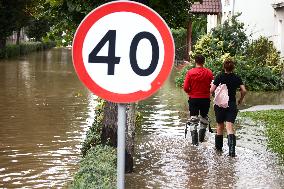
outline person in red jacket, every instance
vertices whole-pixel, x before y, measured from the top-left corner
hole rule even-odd
[[[209,69],[204,67],[205,59],[203,55],[196,55],[195,60],[196,66],[188,71],[185,78],[183,87],[184,91],[188,94],[189,98],[188,102],[189,106],[190,115],[189,126],[191,132],[192,142],[193,145],[198,145],[198,138],[199,142],[203,142],[205,137],[206,129],[209,124],[208,115],[209,110],[210,106],[210,86],[213,79],[213,72]],[[199,132],[197,130],[198,125],[200,125]],[[199,138],[198,136],[199,133]]]

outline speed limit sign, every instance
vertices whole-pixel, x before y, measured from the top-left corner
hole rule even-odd
[[[105,4],[95,9],[86,16],[77,29],[73,42],[72,54],[74,67],[81,81],[96,95],[109,101],[120,103],[126,103],[138,101],[147,98],[159,89],[170,73],[174,62],[174,42],[170,31],[167,25],[161,17],[154,11],[148,7],[136,2],[124,1],[117,1]]]

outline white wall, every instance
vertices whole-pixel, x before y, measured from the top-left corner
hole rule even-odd
[[[270,37],[272,41],[273,40],[273,36],[275,36],[275,32],[274,28],[275,28],[273,20],[274,20],[274,10],[271,4],[272,2],[269,0],[235,0],[235,13],[240,12],[242,12],[242,14],[239,18],[240,21],[243,22],[248,29],[247,34],[251,34],[252,32],[252,37],[254,38],[258,38],[259,36],[263,36]]]
[[[208,34],[211,30],[211,29],[215,28],[218,24],[218,16],[216,15],[207,15],[207,32]]]
[[[275,21],[274,19],[276,35],[274,39],[274,42],[277,48],[281,53],[281,56],[284,57],[284,7],[276,9],[275,10]]]
[[[273,3],[284,3],[284,0],[221,0],[222,4],[222,22],[232,15],[238,13],[243,13],[237,18],[245,24],[246,32],[248,35],[252,35],[252,39],[256,39],[262,36],[268,37],[272,41],[273,41],[276,48],[281,52],[281,56],[284,57],[284,7],[276,9],[275,10],[272,6]]]

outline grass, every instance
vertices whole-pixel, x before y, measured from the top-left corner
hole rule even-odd
[[[14,44],[7,44],[5,48],[1,49],[0,50],[0,59],[9,58],[11,58],[23,55],[28,54],[32,52],[46,50],[44,49],[49,49],[56,46],[55,42],[24,42],[18,45]]]
[[[79,164],[80,168],[76,173],[71,184],[69,188],[80,189],[90,189],[88,188],[97,189],[109,189],[116,188],[116,148],[109,146],[101,144],[102,121],[104,116],[103,112],[105,101],[99,98],[97,100],[98,103],[95,110],[95,116],[94,121],[92,125],[89,129],[87,133],[86,138],[82,145],[81,152],[83,157]]]
[[[108,146],[97,145],[97,146],[90,148],[80,163],[80,167],[78,171],[75,175],[70,188],[79,189],[86,189],[90,188],[95,189],[116,189],[116,149],[112,147]]]
[[[243,117],[250,117],[252,120],[264,122],[267,129],[266,130],[266,134],[268,138],[268,146],[275,152],[279,154],[282,159],[284,159],[284,110],[266,110],[266,111],[246,112],[242,112],[240,115]]]

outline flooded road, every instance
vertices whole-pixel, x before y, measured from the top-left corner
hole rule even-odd
[[[67,49],[54,49],[49,51],[34,53],[25,57],[10,60],[0,61],[0,172],[0,188],[61,188],[72,179],[71,174],[77,170],[77,165],[80,158],[80,144],[85,136],[85,132],[88,126],[91,125],[93,116],[93,97],[78,79],[73,67],[71,55],[71,51]]]
[[[227,139],[224,139],[224,144],[223,153],[216,153],[214,149],[214,134],[207,133],[207,141],[197,147],[191,145],[190,133],[185,140],[184,133],[184,127],[188,117],[187,102],[187,97],[181,89],[177,89],[174,84],[174,71],[170,78],[160,91],[149,99],[140,103],[139,108],[143,116],[143,123],[141,133],[136,139],[136,152],[134,173],[126,175],[126,188],[178,188],[182,189],[187,188],[262,188],[277,189],[284,188],[284,164],[281,164],[277,156],[268,150],[266,144],[267,139],[264,135],[265,129],[263,125],[256,125],[248,120],[238,121],[236,126],[237,130],[237,137],[236,158],[229,158],[228,155]],[[239,109],[244,109],[248,107],[260,104],[283,104],[284,100],[284,92],[274,93],[249,93],[244,105]],[[214,124],[214,112],[210,111],[211,124]]]
[[[0,60],[0,188],[66,188],[66,183],[72,179],[72,174],[78,169],[77,165],[80,159],[80,145],[85,136],[86,129],[92,124],[94,115],[94,97],[79,81],[73,68],[70,49],[54,49],[49,51],[34,53],[25,57],[9,60]],[[175,71],[173,73],[162,89],[150,98],[140,103],[139,108],[143,115],[143,123],[141,131],[136,137],[136,152],[134,173],[126,175],[126,188],[217,188],[284,188],[283,164],[279,163],[277,156],[269,151],[266,146],[265,128],[261,125],[256,126],[248,120],[237,126],[237,157],[233,159],[227,157],[228,149],[226,145],[222,154],[217,154],[214,150],[214,134],[207,134],[207,142],[197,147],[191,145],[190,136],[184,139],[184,126],[187,120],[187,97],[183,91],[175,87],[174,81]],[[255,105],[272,104],[284,104],[284,92],[274,93],[249,93],[242,109],[248,108]],[[213,124],[213,114],[211,110],[210,115]]]

